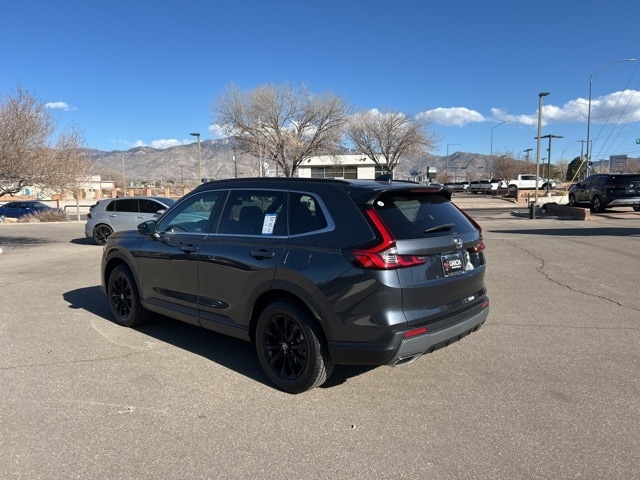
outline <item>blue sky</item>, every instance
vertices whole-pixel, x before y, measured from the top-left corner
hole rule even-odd
[[[25,0],[0,6],[0,95],[14,93],[18,85],[49,104],[62,129],[72,123],[84,131],[87,147],[105,150],[124,150],[140,145],[158,148],[195,141],[190,132],[200,132],[202,140],[219,138],[212,128],[211,104],[231,82],[246,90],[265,84],[305,84],[313,93],[332,92],[347,99],[357,109],[394,110],[410,115],[426,113],[441,142],[431,153],[439,155],[461,151],[487,154],[509,152],[522,157],[526,148],[536,149],[538,93],[551,92],[543,101],[543,133],[565,137],[552,140],[552,161],[577,157],[586,141],[589,85],[592,79],[592,159],[618,154],[640,156],[640,45],[637,25],[640,20],[640,2],[629,0],[536,0],[462,0],[455,2],[411,0],[238,1],[192,0],[151,2],[112,0],[108,2]],[[611,63],[625,58],[639,58],[634,62]],[[547,157],[545,142],[540,157]]]

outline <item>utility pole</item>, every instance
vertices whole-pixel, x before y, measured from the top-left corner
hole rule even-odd
[[[547,169],[546,190],[547,196],[549,196],[550,178],[551,149],[551,142],[552,138],[565,138],[562,136],[561,136],[549,134],[547,135],[542,136],[539,138],[548,138],[549,142],[547,152],[548,150],[548,155],[547,162],[548,160]],[[536,139],[538,138],[537,136]]]
[[[528,174],[528,167],[530,155],[530,152],[534,149],[530,148],[527,148],[529,149],[525,149],[524,151],[526,155],[525,159],[526,165],[526,169]]]

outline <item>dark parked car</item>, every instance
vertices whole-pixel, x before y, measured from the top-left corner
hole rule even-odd
[[[260,363],[268,378],[282,389],[296,394],[322,384],[331,374],[334,364],[399,365],[410,363],[423,354],[453,342],[478,329],[488,316],[489,302],[484,282],[485,260],[481,227],[450,202],[451,190],[407,182],[283,178],[225,179],[203,184],[181,199],[158,219],[145,222],[135,231],[113,232],[103,251],[101,278],[116,323],[136,327],[154,312],[254,343]]]
[[[568,196],[570,206],[578,206],[582,205],[589,206],[593,212],[597,213],[602,212],[609,207],[624,206],[632,207],[636,211],[640,211],[640,174],[595,174],[590,176],[583,181],[571,186]]]
[[[104,245],[109,235],[119,230],[135,229],[138,224],[156,217],[175,203],[174,199],[163,197],[126,197],[100,200],[90,208],[85,225],[85,236],[94,240],[99,245]]]
[[[22,200],[7,203],[1,206],[0,207],[0,222],[7,218],[20,218],[29,215],[33,215],[45,211],[52,211],[58,209],[51,207],[40,201]]]

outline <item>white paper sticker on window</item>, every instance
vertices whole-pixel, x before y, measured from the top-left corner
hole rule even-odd
[[[277,215],[274,213],[270,213],[272,214],[266,214],[264,218],[262,230],[262,234],[265,235],[272,235],[273,233],[274,227],[276,220]]]

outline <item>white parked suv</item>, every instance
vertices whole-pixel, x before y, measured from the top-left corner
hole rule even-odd
[[[104,245],[107,239],[114,231],[125,230],[135,230],[140,223],[154,219],[161,213],[175,203],[174,199],[163,197],[126,197],[101,200],[91,207],[85,226],[85,236],[94,240],[98,245]]]

